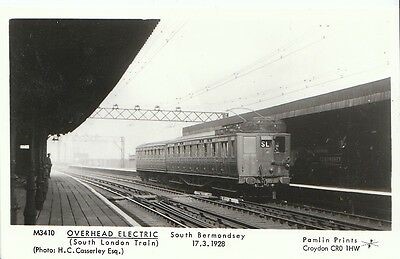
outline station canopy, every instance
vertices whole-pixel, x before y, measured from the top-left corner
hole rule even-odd
[[[49,134],[62,134],[70,132],[80,125],[100,104],[117,83],[156,27],[158,20],[102,20],[80,19],[13,19],[9,21],[10,75],[10,97],[11,117],[15,123],[20,124],[35,121]]]
[[[218,120],[195,125],[183,128],[183,135],[200,134],[198,133],[207,132],[219,129],[224,126],[241,123],[245,120],[250,120],[254,117],[261,115],[275,120],[292,118],[300,116],[341,109],[367,104],[371,104],[383,101],[390,100],[390,78],[386,78],[380,80],[347,88],[329,93],[303,99],[276,106],[270,107],[252,112],[245,113],[240,116],[234,116]]]

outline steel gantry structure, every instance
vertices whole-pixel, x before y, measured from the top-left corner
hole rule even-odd
[[[206,122],[226,118],[228,117],[228,113],[220,112],[187,111],[182,110],[178,107],[174,110],[161,109],[157,106],[153,109],[141,109],[137,104],[134,109],[124,108],[119,108],[118,105],[114,105],[112,108],[98,107],[95,111],[89,118],[96,119],[106,119],[129,120],[161,121],[178,122]]]

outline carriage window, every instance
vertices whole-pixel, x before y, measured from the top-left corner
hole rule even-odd
[[[252,154],[256,153],[256,137],[243,137],[243,152],[246,154]]]
[[[195,145],[191,145],[190,148],[191,149],[190,152],[191,157],[195,157],[196,156],[195,149]]]
[[[283,136],[278,136],[280,137],[275,137],[275,145],[274,152],[278,153],[282,153],[285,152],[285,137]]]
[[[185,146],[186,148],[185,155],[189,157],[190,157],[190,145]]]
[[[211,148],[212,156],[215,157],[216,155],[216,143],[212,143]]]
[[[228,145],[226,144],[229,142],[224,142],[226,141],[222,142],[221,143],[221,156],[223,157],[227,157],[228,153],[228,148],[227,150]]]
[[[231,157],[235,157],[236,155],[236,153],[235,140],[232,140],[231,143],[231,150],[230,148],[231,152]]]

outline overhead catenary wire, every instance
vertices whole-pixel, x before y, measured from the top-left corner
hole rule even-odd
[[[182,97],[176,98],[179,104],[180,103],[193,98],[204,94],[229,83],[240,78],[245,76],[253,72],[261,69],[266,67],[295,53],[309,46],[326,38],[326,35],[322,35],[321,38],[301,48],[288,53],[289,54],[279,54],[286,51],[296,43],[303,38],[311,33],[311,31],[313,35],[315,29],[306,32],[300,36],[288,42],[284,45],[276,49],[272,52],[249,65],[246,66],[228,75],[228,77],[221,79],[198,90],[188,94]],[[279,55],[277,59],[271,61],[268,60],[278,55]],[[268,63],[264,64],[261,63],[267,61],[269,61]],[[329,27],[329,25],[326,26]]]
[[[261,99],[255,102],[248,103],[241,105],[244,106],[244,107],[266,102],[283,96],[283,95],[287,95],[302,91],[306,89],[308,89],[316,87],[322,85],[340,80],[351,77],[357,75],[372,71],[378,69],[376,68],[381,68],[387,66],[385,65],[380,65],[369,68],[361,70],[345,75],[341,75],[338,77],[321,82],[311,85],[307,85],[301,88],[296,88],[295,90],[289,91],[285,93],[281,93],[267,98]]]
[[[199,96],[216,89],[220,87],[252,73],[282,60],[311,46],[322,41],[327,38],[324,36],[320,39],[312,42],[304,46],[286,54],[282,55],[279,57],[267,63],[254,68],[248,71],[244,72],[240,74],[235,74],[233,78],[227,79],[227,80],[212,86],[210,86],[195,94],[190,95],[189,99],[191,99]],[[180,100],[183,101],[185,100]]]
[[[287,82],[279,84],[279,86],[266,89],[265,91],[259,91],[246,96],[242,96],[231,99],[225,100],[221,102],[211,102],[203,103],[203,105],[215,105],[230,104],[240,102],[251,99],[259,98],[268,94],[271,92],[281,89],[288,89],[303,83],[306,82],[312,82],[316,80],[317,79],[322,79],[327,77],[325,76],[329,76],[337,73],[341,73],[341,74],[345,71],[347,71],[347,69],[335,68],[337,69],[331,70],[328,72],[315,75],[299,79],[292,82]]]
[[[120,91],[124,88],[128,86],[132,80],[136,79],[138,75],[142,72],[167,45],[171,42],[187,23],[189,21],[180,21],[177,26],[174,24],[172,25],[168,23],[156,31],[154,31],[145,45],[145,47],[140,51],[138,55],[130,65],[118,83],[119,86],[116,90]],[[163,43],[156,48],[158,42],[162,42]],[[116,91],[114,91],[113,96],[117,95]],[[168,36],[164,38],[163,37],[166,33]],[[168,34],[168,30],[170,33]],[[156,49],[153,51],[151,50]]]
[[[162,45],[157,49],[149,59],[148,61],[144,63],[136,73],[134,76],[129,78],[129,83],[132,79],[133,80],[145,69],[148,64],[152,63],[152,62],[157,55],[169,44],[182,29],[187,23],[189,21],[184,21],[177,29],[172,31],[169,36],[168,38],[164,39],[164,41]]]

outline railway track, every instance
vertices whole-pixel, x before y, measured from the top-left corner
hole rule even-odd
[[[154,190],[158,191],[157,195],[162,196],[169,194],[190,196],[193,199],[215,206],[221,207],[225,209],[242,212],[243,214],[257,216],[264,219],[268,219],[281,224],[287,224],[290,228],[305,229],[332,230],[390,230],[392,222],[368,217],[349,214],[301,205],[283,204],[276,203],[268,204],[263,204],[247,201],[242,201],[237,204],[219,200],[201,197],[147,183],[141,181],[101,174],[90,174],[94,177],[97,177],[98,181],[108,181],[112,180],[113,184],[123,189],[128,187],[124,184],[120,184],[116,182],[128,183],[152,190],[146,194],[154,194]],[[198,227],[237,227],[250,228],[257,228],[251,225],[247,226],[244,225],[244,220],[237,224],[232,223],[225,225],[219,221],[217,215],[210,215],[205,212],[201,212],[201,208],[189,204],[179,203],[170,199],[165,199],[159,204],[162,204],[158,210],[162,210],[161,206],[170,213],[179,214],[189,214],[193,217],[199,218],[203,217],[203,225]],[[138,192],[138,189],[130,187],[132,192]],[[103,180],[105,178],[110,180]]]
[[[145,191],[121,184],[92,177],[72,174],[75,177],[86,183],[118,196],[129,201],[145,210],[158,216],[175,227],[210,228],[216,227],[221,228],[245,228],[254,229],[258,227],[243,221],[223,215],[204,209],[168,199],[167,197],[160,197],[151,192]],[[144,196],[152,196],[151,200],[142,197]]]
[[[289,205],[285,207],[281,206],[255,203],[253,202],[243,201],[238,204],[232,204],[220,201],[210,200],[202,198],[205,202],[210,202],[219,206],[223,206],[227,208],[240,210],[249,214],[255,214],[261,217],[268,217],[281,222],[288,222],[288,224],[297,228],[325,230],[390,230],[390,222],[366,217],[345,214],[345,218],[338,217],[338,214],[344,215],[344,213],[336,213],[332,211],[328,211],[326,215],[322,215],[317,211],[308,211],[301,207],[296,208]]]
[[[267,209],[277,209],[299,214],[314,214],[316,218],[321,218],[331,220],[339,225],[342,225],[346,230],[346,226],[350,230],[391,230],[391,221],[364,216],[335,211],[321,208],[296,204],[280,203],[262,204],[246,201],[243,206],[257,208],[264,210]]]

